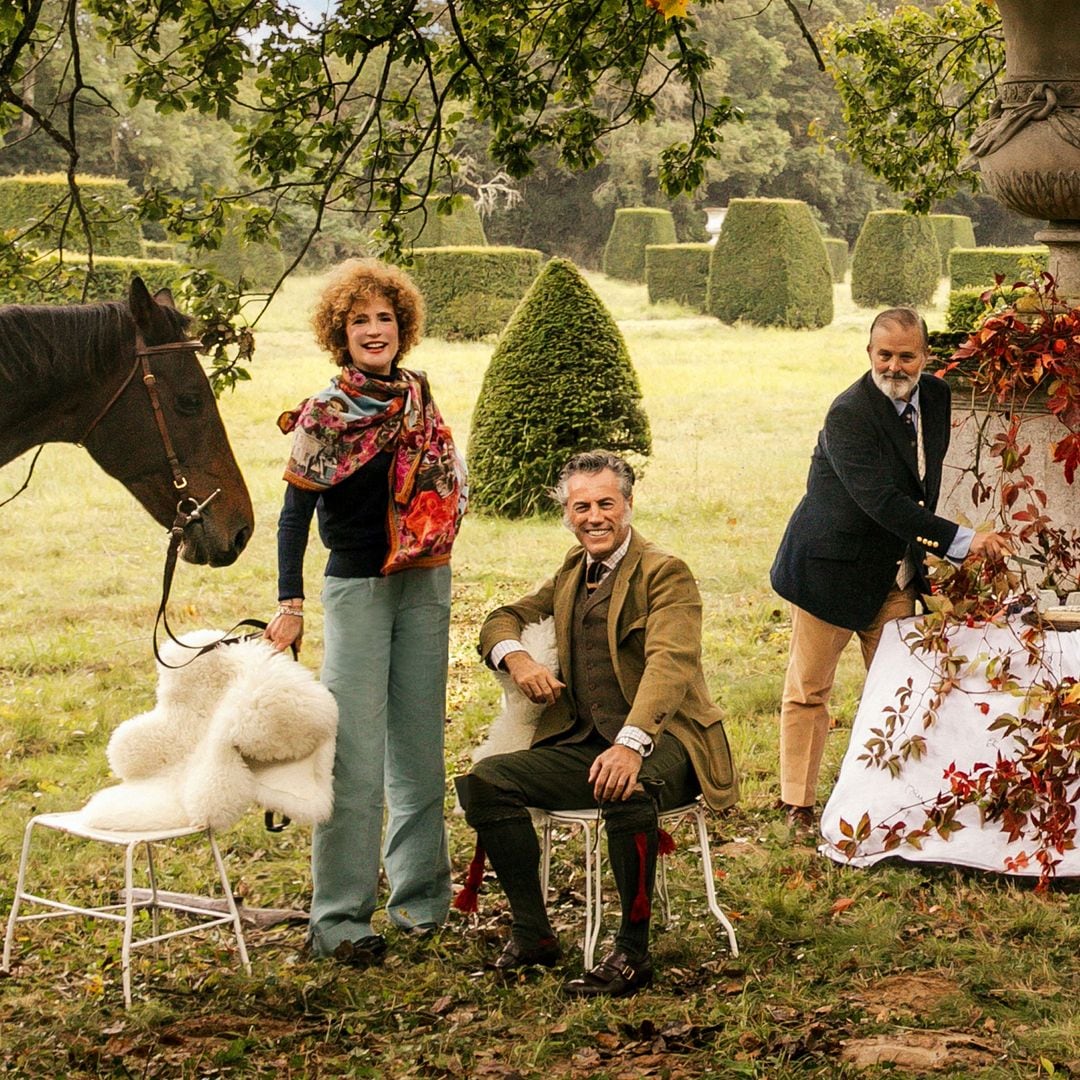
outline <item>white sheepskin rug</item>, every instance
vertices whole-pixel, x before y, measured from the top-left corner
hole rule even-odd
[[[484,742],[473,751],[471,758],[474,763],[488,756],[526,749],[530,746],[540,716],[546,706],[531,702],[515,685],[509,673],[497,669],[494,673],[503,688],[500,711],[492,723]],[[529,624],[523,628],[520,639],[521,644],[536,662],[549,668],[555,676],[560,675],[554,623],[554,618],[548,617],[537,623]]]
[[[227,829],[255,804],[306,824],[328,819],[332,809],[332,776],[338,711],[332,695],[307,668],[259,638],[219,646],[179,669],[159,665],[155,709],[119,724],[106,749],[109,764],[121,783],[97,792],[81,812],[85,823],[97,828],[132,831],[211,826],[216,830]],[[183,664],[192,652],[171,641],[160,652],[167,664]],[[202,630],[182,636],[184,644],[202,646],[223,636],[220,631]]]

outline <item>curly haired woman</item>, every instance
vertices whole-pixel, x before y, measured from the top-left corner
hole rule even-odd
[[[421,294],[405,271],[373,259],[353,259],[339,266],[323,289],[313,317],[316,339],[341,369],[329,386],[279,418],[279,427],[293,437],[278,531],[279,607],[265,634],[278,650],[299,644],[303,633],[303,563],[313,515],[318,514],[320,536],[329,553],[323,589],[325,655],[321,677],[339,706],[333,816],[315,829],[313,840],[313,893],[308,944],[313,955],[362,966],[380,961],[387,944],[370,926],[377,903],[380,851],[391,891],[385,907],[392,923],[407,931],[423,932],[443,924],[449,907],[450,875],[443,811],[445,777],[443,747],[450,599],[450,553],[466,502],[464,468],[422,373],[398,365],[421,336],[424,310]],[[383,841],[384,796],[389,812]]]

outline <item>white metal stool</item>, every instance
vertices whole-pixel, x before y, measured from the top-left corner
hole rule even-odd
[[[549,885],[553,830],[556,825],[565,825],[582,829],[585,849],[585,915],[586,921],[583,950],[585,970],[592,969],[602,921],[602,845],[603,819],[595,809],[549,811],[530,807],[530,812],[541,830],[541,889],[546,902]],[[739,953],[735,930],[717,900],[704,803],[699,799],[692,803],[660,812],[659,823],[661,828],[675,829],[685,820],[692,818],[695,823],[705,889],[709,910],[725,930],[732,955],[737,957]],[[670,921],[670,902],[667,885],[666,856],[659,856],[655,889],[663,907],[665,922]]]
[[[195,827],[143,832],[122,832],[93,828],[82,824],[80,812],[40,814],[30,819],[25,830],[17,882],[8,921],[0,970],[8,973],[16,926],[20,923],[78,915],[123,923],[122,972],[125,1008],[132,1004],[130,965],[132,950],[231,923],[242,967],[249,975],[251,970],[240,918],[222,857],[211,829]],[[125,848],[125,890],[123,903],[94,907],[83,907],[35,895],[24,890],[32,836],[34,827],[55,830],[72,836]],[[194,836],[208,840],[228,911],[220,913],[161,898],[158,894],[152,844]],[[137,902],[134,898],[134,866],[135,850],[145,844],[150,896]],[[198,919],[194,925],[159,933],[159,910],[183,911]],[[151,936],[134,938],[134,914],[147,909],[151,916]],[[19,908],[25,902],[52,910],[19,916]]]

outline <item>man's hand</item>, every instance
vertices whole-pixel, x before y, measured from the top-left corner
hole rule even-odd
[[[517,650],[507,654],[502,661],[503,666],[511,676],[518,689],[531,701],[537,704],[551,704],[556,701],[565,685],[547,667],[536,662],[527,651]]]
[[[968,555],[975,555],[1000,560],[1014,551],[1014,546],[1010,537],[1003,533],[986,530],[976,532],[972,539]]]
[[[635,789],[643,760],[640,754],[632,748],[617,744],[612,746],[597,757],[592,764],[588,780],[594,784],[594,796],[598,803],[609,801],[628,799]]]

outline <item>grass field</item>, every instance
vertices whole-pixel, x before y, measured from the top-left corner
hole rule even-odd
[[[787,645],[787,615],[768,585],[768,568],[783,526],[802,489],[813,440],[828,402],[864,369],[867,315],[837,286],[837,318],[828,329],[801,332],[727,327],[673,307],[649,308],[644,289],[590,278],[620,323],[642,383],[655,446],[637,489],[635,524],[646,536],[684,556],[698,576],[705,603],[705,663],[710,686],[723,707],[743,780],[740,806],[712,822],[724,905],[734,916],[743,955],[734,961],[704,906],[695,859],[680,851],[673,859],[674,926],[654,931],[658,984],[628,1002],[569,1003],[560,994],[561,979],[577,971],[581,953],[571,948],[566,969],[500,986],[485,969],[507,927],[498,887],[488,883],[475,923],[456,915],[436,940],[418,943],[387,929],[392,955],[383,969],[359,973],[303,959],[299,928],[252,931],[253,976],[237,975],[226,940],[187,939],[135,964],[136,1007],[125,1014],[119,987],[119,943],[111,930],[53,923],[20,932],[13,978],[0,979],[0,1072],[29,1077],[369,1076],[374,1077],[763,1077],[919,1075],[935,1053],[949,1051],[952,1075],[988,1078],[1080,1073],[1080,1035],[1074,1003],[1080,904],[1067,888],[1041,897],[1004,879],[899,863],[867,871],[846,871],[793,844],[776,812],[776,714]],[[120,488],[75,447],[49,446],[28,491],[0,511],[0,918],[8,912],[23,824],[32,812],[75,808],[107,780],[104,746],[115,724],[152,706],[154,679],[150,640],[166,537]],[[286,445],[273,420],[332,373],[305,326],[314,282],[293,280],[259,324],[253,381],[222,401],[222,410],[256,507],[256,535],[237,565],[222,570],[180,566],[170,618],[178,629],[228,626],[242,617],[269,617],[275,601],[274,531]],[[510,523],[472,515],[455,550],[448,766],[462,769],[496,707],[496,685],[475,659],[476,628],[491,606],[520,594],[557,563],[571,538],[553,519]],[[271,836],[254,814],[223,838],[234,883],[251,907],[303,908],[308,898],[307,832],[297,828]],[[439,404],[463,444],[491,345],[427,341],[410,360],[428,371]],[[117,871],[100,853],[58,847],[46,862],[50,885],[71,878],[104,896],[116,887]],[[557,922],[567,945],[581,932],[578,848],[567,843],[553,868]],[[836,772],[862,684],[859,663],[849,651],[834,696],[839,728],[830,739],[822,795]],[[909,1064],[860,1068],[840,1060],[843,1046],[876,1039],[906,1045]],[[449,817],[456,876],[460,879],[473,841],[460,818]],[[312,601],[302,661],[317,669],[321,650],[319,604]],[[0,469],[0,499],[20,486],[26,459]],[[190,886],[199,879],[180,858],[165,873],[166,887]],[[308,561],[309,594],[315,595],[324,555],[313,540]]]

